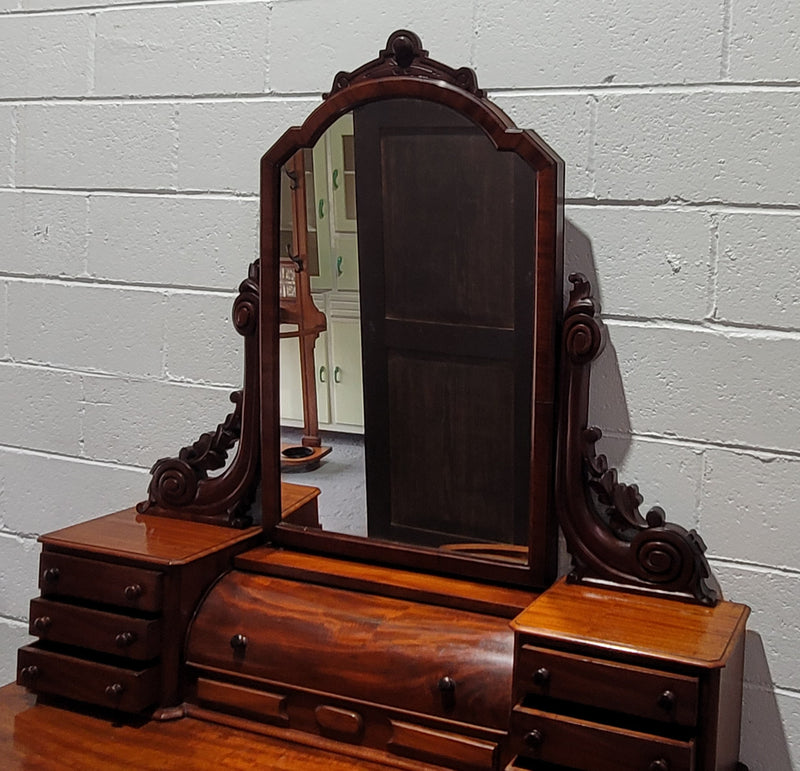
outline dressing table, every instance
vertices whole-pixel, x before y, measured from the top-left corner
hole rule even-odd
[[[40,596],[31,602],[31,631],[40,641],[20,650],[17,682],[49,704],[28,709],[21,724],[51,719],[53,698],[75,712],[75,732],[89,732],[89,709],[111,710],[117,721],[137,720],[148,743],[138,767],[163,767],[163,736],[205,747],[201,768],[221,738],[275,768],[294,752],[294,767],[408,768],[619,771],[735,771],[738,759],[746,607],[722,599],[697,534],[669,522],[659,507],[641,515],[639,489],[622,483],[594,447],[601,433],[587,424],[590,365],[603,346],[603,329],[587,279],[576,273],[563,309],[563,161],[534,132],[518,129],[478,86],[472,70],[452,68],[430,58],[415,34],[402,30],[392,34],[376,60],[335,76],[332,89],[302,126],[289,129],[261,160],[261,255],[241,285],[233,307],[233,326],[244,339],[244,386],[231,396],[235,408],[217,428],[153,467],[147,500],[129,509],[41,537]],[[324,488],[282,481],[279,390],[281,203],[284,176],[342,115],[353,121],[363,375],[366,538],[326,526]],[[557,580],[558,526],[573,560],[570,575]],[[301,271],[310,269],[300,238],[291,262]]]

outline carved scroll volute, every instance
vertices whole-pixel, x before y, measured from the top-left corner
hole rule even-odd
[[[557,490],[560,523],[574,564],[569,579],[574,582],[610,585],[712,605],[722,598],[704,555],[706,547],[697,533],[667,522],[661,509],[655,506],[643,518],[638,508],[642,501],[637,486],[619,483],[615,469],[609,468],[605,456],[595,454],[595,444],[602,436],[600,429],[587,427],[591,361],[599,354],[605,338],[598,317],[599,307],[591,295],[590,285],[582,274],[571,274],[573,286],[565,316],[563,332],[564,358],[563,394]]]
[[[161,458],[151,469],[152,478],[148,490],[148,499],[136,506],[138,512],[236,527],[245,527],[253,522],[248,510],[253,500],[258,482],[260,443],[259,412],[258,320],[259,316],[259,264],[257,260],[250,267],[247,278],[241,284],[233,306],[232,316],[234,327],[245,340],[244,387],[229,396],[236,407],[214,431],[202,434],[194,443],[180,450],[177,457]],[[230,451],[238,441],[237,452],[232,462],[219,476],[209,477],[208,472],[224,467]]]

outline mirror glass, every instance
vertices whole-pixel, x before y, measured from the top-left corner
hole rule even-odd
[[[368,103],[339,118],[312,147],[299,151],[283,169],[281,203],[281,421],[285,453],[321,453],[314,443],[331,448],[314,470],[299,474],[287,462],[283,480],[320,487],[319,516],[324,530],[518,562],[527,560],[530,489],[535,171],[514,153],[499,152],[480,128],[451,109],[432,102],[403,98]],[[316,407],[315,416],[304,410],[303,379]]]

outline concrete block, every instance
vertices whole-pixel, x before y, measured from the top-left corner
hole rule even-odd
[[[15,178],[15,148],[16,136],[17,108],[0,104],[0,188],[13,186]]]
[[[677,199],[759,204],[798,204],[800,199],[796,165],[791,160],[800,156],[800,92],[748,91],[711,92],[639,93],[600,96],[595,151],[597,197],[628,200],[662,200]]]
[[[749,635],[745,655],[745,682],[756,685],[766,685],[797,690],[800,683],[800,674],[796,665],[797,636],[800,632],[800,613],[797,607],[797,594],[800,589],[800,577],[795,573],[782,573],[767,569],[718,562],[711,560],[712,568],[722,587],[726,598],[750,606],[752,611],[748,624],[748,631],[758,636],[759,640],[751,640]]]
[[[166,314],[165,358],[167,375],[170,379],[184,380],[229,386],[234,389],[242,387],[244,339],[234,328],[231,318],[232,306],[235,295],[188,293],[171,293],[168,297]]]
[[[9,352],[17,360],[70,368],[148,376],[160,376],[162,371],[162,345],[164,326],[164,296],[160,292],[78,284],[40,283],[28,281],[11,281],[9,285]]]
[[[161,457],[176,456],[182,447],[192,444],[202,433],[214,430],[234,408],[228,397],[231,390],[153,381],[133,381],[87,375],[83,377],[84,391],[83,453],[85,457],[97,460],[140,466],[149,470],[154,462]]]
[[[38,560],[40,552],[39,544],[32,538],[22,538],[4,533],[0,533],[0,616],[22,622],[27,621],[29,601],[38,595]]]
[[[36,638],[29,635],[27,622],[16,621],[5,619],[0,619],[0,667],[0,682],[7,683],[15,681],[16,677],[16,667],[17,649],[27,644],[34,642]]]
[[[732,7],[729,52],[729,79],[736,81],[796,81],[800,66],[800,9],[796,3],[779,0],[737,0]]]
[[[797,340],[763,334],[726,333],[698,328],[661,327],[614,321],[607,324],[610,344],[598,360],[592,375],[592,414],[594,422],[611,429],[640,434],[653,434],[699,441],[782,450],[795,448],[800,427],[796,384],[800,378],[800,359]]]
[[[95,93],[99,95],[203,94],[220,93],[263,93],[266,85],[267,27],[269,8],[266,3],[243,2],[224,4],[137,8],[99,13],[97,19],[95,66]]]
[[[236,198],[205,199],[199,197],[92,195],[89,202],[88,251],[87,273],[92,276],[116,281],[216,288],[234,290],[247,275],[248,264],[258,256],[258,201]]]
[[[454,67],[469,66],[473,35],[472,3],[465,0],[447,0],[434,4],[420,0],[391,5],[358,0],[295,0],[273,4],[270,37],[270,90],[280,93],[328,92],[336,72],[353,70],[367,61],[376,58],[391,33],[398,29],[410,29],[420,36],[425,49],[429,50],[431,57]]]
[[[740,745],[740,760],[752,771],[792,771],[800,766],[800,697],[790,692],[775,692],[770,688],[745,686],[743,697],[742,731]]]
[[[690,529],[697,527],[697,511],[702,473],[702,451],[683,445],[638,437],[604,436],[597,446],[597,452],[606,454],[610,466],[618,469],[620,481],[629,484],[637,484],[644,500],[639,509],[644,516],[652,506],[660,506],[666,512],[668,520]]]
[[[0,364],[0,402],[4,407],[0,412],[0,435],[2,445],[75,455],[79,453],[81,432],[80,412],[81,386],[79,377],[73,373],[38,367],[20,366],[8,362]]]
[[[708,449],[701,506],[701,530],[712,554],[729,559],[743,560],[800,571],[800,556],[797,552],[795,540],[786,536],[796,527],[800,492],[800,458],[746,454],[742,452]]]
[[[318,99],[301,98],[288,100],[268,99],[261,100],[196,102],[178,105],[179,117],[178,184],[182,190],[225,191],[254,194],[259,192],[259,166],[261,157],[289,127],[301,124],[319,103]]]
[[[145,103],[129,102],[120,104],[84,103],[27,104],[20,107],[20,134],[17,149],[17,185],[22,186],[91,189],[173,189],[176,180],[175,123],[176,106],[166,103]]]
[[[566,213],[565,238],[565,276],[574,271],[583,272],[593,283],[594,294],[605,313],[643,318],[663,318],[701,320],[709,309],[710,235],[710,217],[706,213],[682,209],[627,208],[602,206],[592,207],[569,206]]]
[[[0,358],[4,359],[8,358],[7,323],[7,282],[0,282]]]
[[[123,4],[130,4],[130,0],[19,0],[21,7],[26,10],[54,10],[101,6],[113,6]],[[174,2],[174,0],[148,0],[148,4],[163,2]]]
[[[0,69],[3,73],[0,83],[0,98],[63,96],[81,96],[87,94],[90,84],[90,15],[77,13],[53,15],[16,15],[5,19],[0,27]]]
[[[717,278],[717,317],[729,321],[769,327],[800,330],[800,285],[797,280],[800,269],[800,216],[788,213],[733,213],[719,216],[719,262]]]
[[[521,95],[500,93],[490,96],[519,127],[534,130],[565,162],[565,195],[569,198],[585,198],[592,196],[593,186],[591,155],[593,143],[591,114],[594,108],[594,98],[584,95]]]
[[[18,275],[43,276],[78,276],[84,273],[86,254],[87,206],[86,196],[14,191],[0,191],[0,210],[5,214],[0,219],[0,242],[3,246],[0,258],[2,269]]]
[[[719,77],[722,36],[722,14],[720,6],[714,3],[696,3],[688,7],[677,2],[654,4],[646,0],[597,2],[591,0],[534,7],[522,0],[477,0],[476,12],[475,64],[483,87],[529,87],[547,85],[578,85],[612,83],[678,83],[715,80]]]
[[[130,507],[145,498],[149,477],[145,469],[133,469],[75,459],[0,448],[0,478],[3,482],[3,494],[0,498],[0,529],[18,534],[41,534],[98,516]]]

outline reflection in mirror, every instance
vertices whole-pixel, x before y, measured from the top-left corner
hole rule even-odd
[[[308,422],[303,415],[303,376],[313,374],[316,410],[327,444],[334,448],[315,472],[290,480],[320,486],[320,518],[323,529],[512,561],[526,560],[530,490],[535,172],[516,154],[498,152],[480,128],[449,108],[421,100],[397,99],[366,104],[333,123],[313,148],[298,152],[285,169],[282,198],[282,322],[292,318],[283,309],[295,302],[304,288],[325,321],[316,335],[313,356],[304,363],[299,325],[284,324],[281,354],[281,414],[285,442],[308,445]]]

